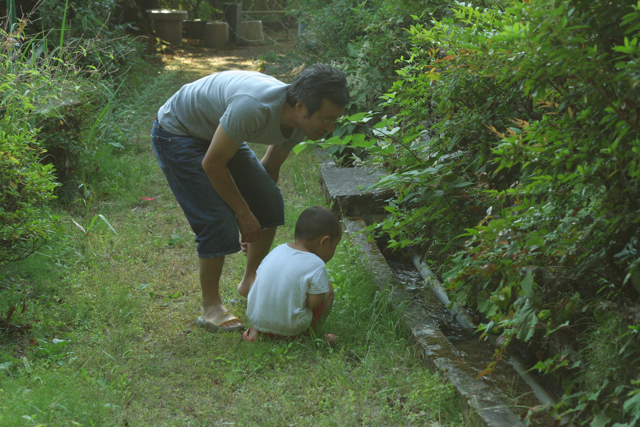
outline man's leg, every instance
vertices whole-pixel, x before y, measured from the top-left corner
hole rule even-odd
[[[212,258],[199,258],[199,264],[200,282],[203,300],[203,317],[205,321],[211,320],[216,316],[227,311],[222,302],[219,292],[219,284],[225,257],[223,256]],[[217,326],[230,327],[241,326],[242,324],[238,319],[232,319]]]
[[[273,242],[277,227],[272,227],[261,231],[261,236],[258,241],[247,244],[247,259],[246,266],[243,278],[237,288],[239,294],[245,297],[247,297],[256,276],[257,269],[262,261],[269,252],[270,249]]]

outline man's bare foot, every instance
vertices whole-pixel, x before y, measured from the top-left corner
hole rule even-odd
[[[228,311],[224,305],[220,304],[221,305],[212,305],[207,307],[203,307],[203,313],[202,317],[205,322],[212,321],[218,316]],[[235,318],[229,320],[222,323],[215,325],[222,328],[235,328],[243,326],[240,320]]]

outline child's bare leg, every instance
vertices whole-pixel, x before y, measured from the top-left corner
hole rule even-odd
[[[262,230],[260,239],[258,241],[247,244],[247,261],[244,276],[237,288],[239,294],[245,297],[247,297],[255,278],[257,269],[264,258],[269,253],[277,228],[277,227]]]

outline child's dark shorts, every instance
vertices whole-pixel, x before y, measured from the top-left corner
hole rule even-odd
[[[201,165],[202,161],[210,143],[192,137],[175,135],[164,130],[156,120],[153,125],[151,133],[153,148],[161,168],[196,237],[198,256],[202,258],[211,258],[231,254],[240,251],[239,232],[235,213],[215,191]],[[284,204],[281,192],[248,145],[244,142],[227,165],[236,185],[263,229],[284,225]]]

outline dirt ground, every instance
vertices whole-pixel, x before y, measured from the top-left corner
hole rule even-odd
[[[290,31],[266,34],[264,43],[249,45],[241,45],[234,43],[229,43],[225,48],[211,48],[205,47],[201,40],[183,39],[183,44],[177,48],[172,48],[165,46],[159,46],[155,48],[166,70],[180,70],[188,80],[195,80],[206,75],[232,69],[261,71],[284,81],[291,79],[301,68],[295,59],[292,53],[295,47],[296,35]]]

